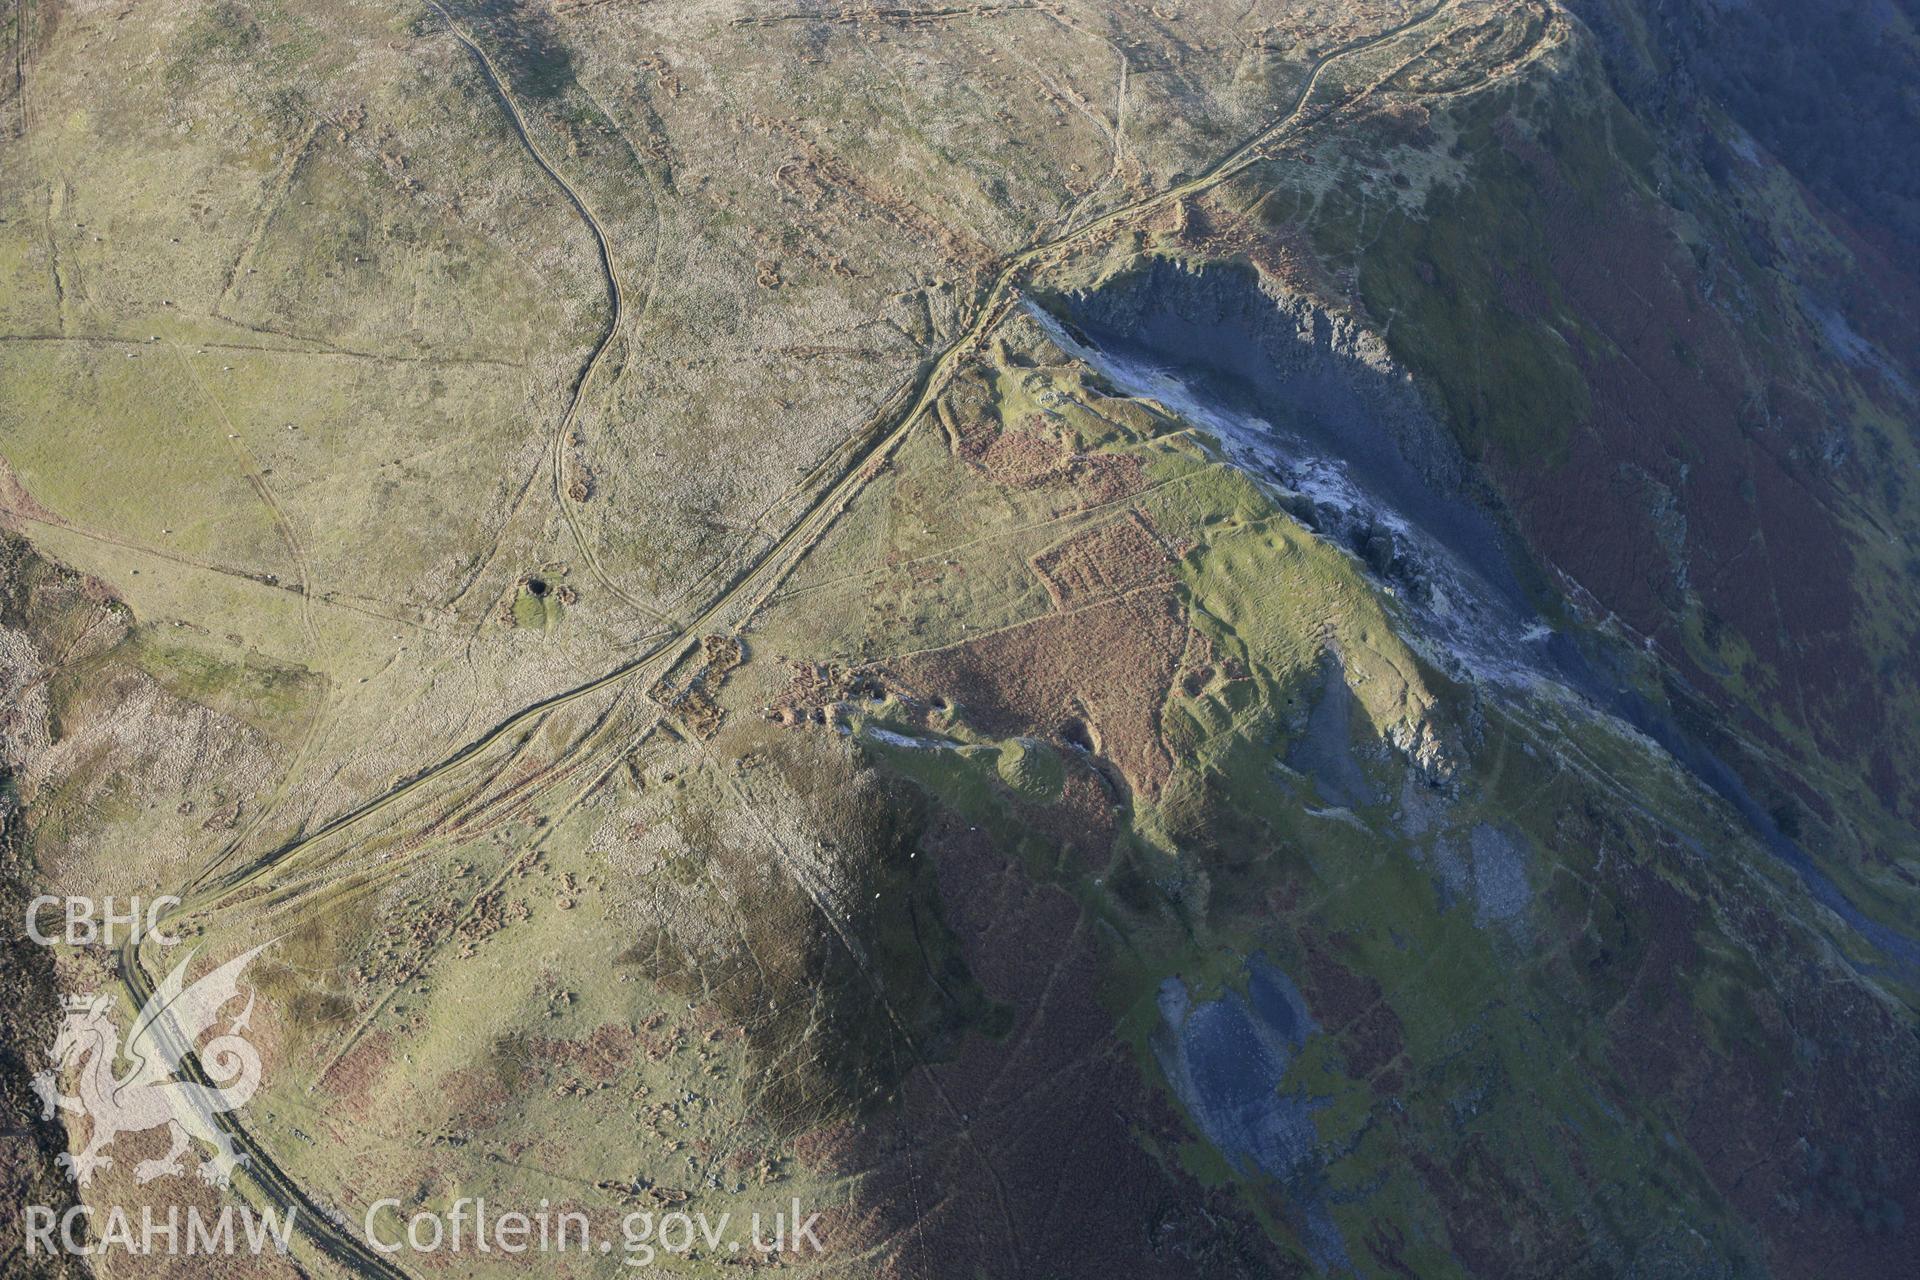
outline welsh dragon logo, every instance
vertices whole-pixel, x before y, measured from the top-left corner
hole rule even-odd
[[[113,1165],[105,1150],[121,1135],[167,1127],[171,1146],[161,1158],[140,1161],[133,1172],[140,1183],[183,1172],[181,1160],[195,1137],[215,1150],[213,1156],[199,1165],[199,1177],[210,1184],[227,1185],[235,1169],[250,1162],[215,1119],[244,1105],[258,1089],[262,1073],[258,1051],[243,1037],[253,1010],[254,993],[249,989],[245,1006],[222,1032],[200,1045],[201,1037],[214,1030],[224,1007],[242,995],[238,980],[248,965],[270,943],[246,952],[187,986],[185,978],[191,952],[159,984],[139,1012],[122,1051],[108,996],[65,999],[65,1018],[50,1051],[51,1066],[31,1079],[47,1120],[62,1112],[91,1119],[91,1130],[84,1150],[58,1155],[57,1163],[77,1185],[88,1185],[96,1171]],[[177,1077],[189,1053],[196,1054],[207,1084]],[[76,1094],[61,1093],[61,1078],[71,1071],[77,1079]],[[114,1070],[122,1056],[131,1066],[117,1077]]]

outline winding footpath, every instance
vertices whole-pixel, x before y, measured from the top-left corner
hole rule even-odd
[[[568,444],[586,397],[626,318],[626,295],[613,259],[611,243],[606,229],[582,194],[556,167],[536,139],[500,68],[483,48],[437,0],[432,0],[432,8],[441,16],[453,37],[471,53],[532,161],[570,201],[593,238],[610,305],[609,321],[579,373],[549,446],[550,479],[554,501],[565,519],[571,538],[591,574],[608,592],[644,615],[655,616],[652,609],[620,587],[605,570],[592,543],[583,532],[566,484],[565,461]]]

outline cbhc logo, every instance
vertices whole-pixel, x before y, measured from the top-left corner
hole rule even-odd
[[[115,898],[110,896],[98,902],[85,896],[64,898],[41,894],[29,903],[26,914],[26,933],[33,942],[47,946],[63,943],[70,946],[82,946],[97,943],[110,947],[116,944],[119,929],[127,930],[126,937],[136,942],[148,938],[167,946],[175,945],[180,939],[163,931],[160,922],[165,910],[181,905],[181,899],[170,895],[157,896],[142,910],[142,897],[132,897],[123,911],[115,911]],[[61,907],[62,930],[57,935],[43,932],[40,921],[49,907]]]

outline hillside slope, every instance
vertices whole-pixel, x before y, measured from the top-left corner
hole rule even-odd
[[[247,980],[262,1087],[220,1130],[251,1163],[221,1182],[139,1176],[166,1139],[134,1134],[81,1186],[46,1163],[90,1132],[80,1116],[32,1129],[5,1166],[10,1184],[94,1208],[297,1207],[294,1255],[235,1275],[612,1275],[617,1255],[387,1252],[366,1234],[473,1199],[584,1212],[615,1249],[627,1214],[820,1212],[824,1253],[783,1251],[799,1273],[836,1276],[1903,1277],[1920,1238],[1920,461],[1911,6],[1618,0],[1357,0],[1280,6],[395,3],[16,3],[0,223],[0,750],[8,896],[173,894],[195,972],[268,943]],[[123,1024],[187,953],[151,940],[27,950],[0,1065],[22,1126],[59,997],[109,993]],[[739,1259],[693,1242],[653,1259],[674,1274],[729,1275]],[[124,1256],[113,1275],[173,1274],[166,1259]]]

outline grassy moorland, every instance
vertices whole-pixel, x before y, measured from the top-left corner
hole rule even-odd
[[[79,1194],[91,1204],[296,1203],[307,1217],[288,1274],[433,1275],[430,1261],[370,1251],[357,1228],[376,1199],[444,1213],[461,1197],[581,1209],[612,1240],[627,1212],[822,1210],[829,1253],[783,1259],[808,1274],[1794,1274],[1843,1247],[1867,1275],[1910,1243],[1914,1157],[1874,1117],[1914,1105],[1913,975],[1820,908],[1733,808],[1648,739],[1561,691],[1486,685],[1436,658],[1417,607],[1165,404],[1127,394],[1048,338],[1024,304],[1103,288],[1150,262],[1235,263],[1328,329],[1353,325],[1475,469],[1474,497],[1526,548],[1545,615],[1623,658],[1621,680],[1726,728],[1714,740],[1873,922],[1911,920],[1910,818],[1840,689],[1810,683],[1819,654],[1897,656],[1904,602],[1897,494],[1818,488],[1811,525],[1767,514],[1765,536],[1853,548],[1863,606],[1818,633],[1753,610],[1737,511],[1786,507],[1759,430],[1736,467],[1713,453],[1764,342],[1809,342],[1780,282],[1715,256],[1740,217],[1607,94],[1587,29],[1544,2],[946,6],[163,3],[15,3],[0,201],[1,766],[24,815],[34,881],[57,893],[179,895],[173,926],[211,959],[274,940],[251,973],[266,1083],[229,1129],[254,1162],[231,1189],[136,1183],[144,1134]],[[180,954],[152,944],[60,950],[37,998],[104,988],[137,1005]],[[1909,470],[1896,402],[1865,366],[1810,354],[1768,404],[1819,385]],[[1229,1126],[1201,1061],[1208,1017],[1274,1018],[1265,1064]],[[1567,228],[1637,287],[1682,278],[1630,342]],[[1627,365],[1699,413],[1628,458],[1619,424],[1651,412]],[[611,1274],[605,1258],[461,1257],[460,1274]],[[729,1274],[734,1259],[708,1246],[658,1263],[683,1274]],[[1804,563],[1763,551],[1775,595]],[[1777,188],[1771,218],[1816,219]]]

